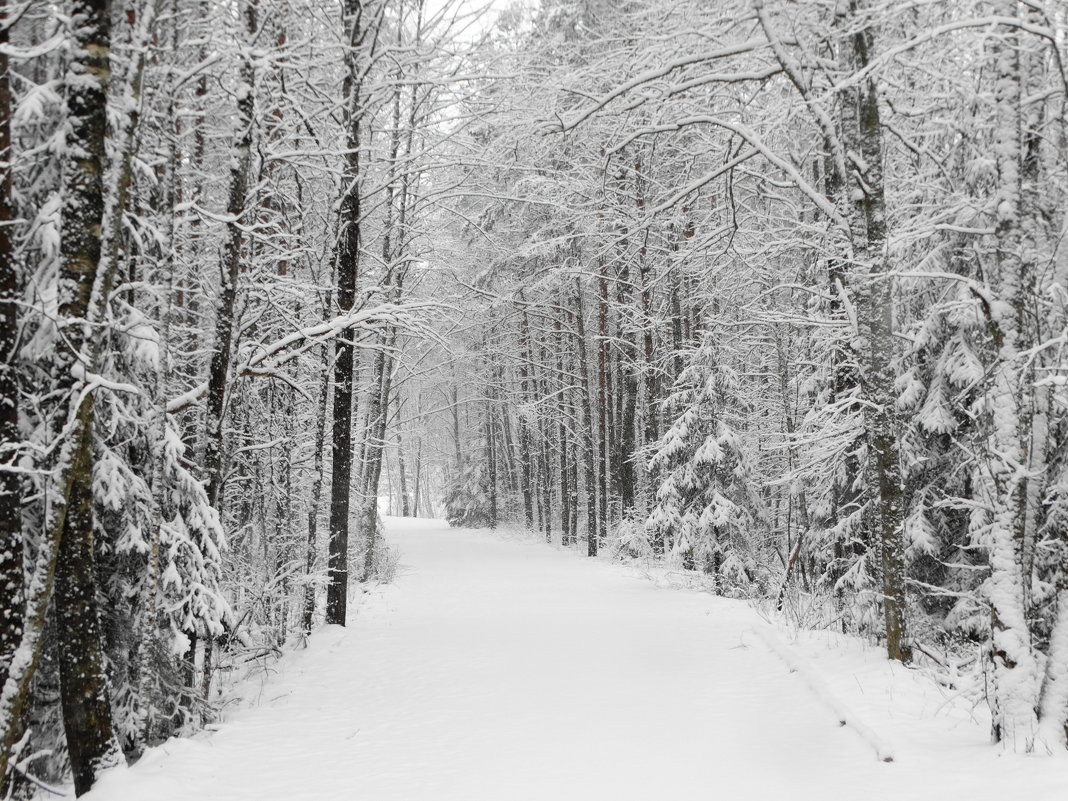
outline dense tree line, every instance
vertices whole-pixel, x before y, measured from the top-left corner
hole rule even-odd
[[[764,599],[811,625],[833,625],[881,638],[891,659],[973,672],[993,711],[993,739],[1021,751],[1063,749],[1068,708],[1068,536],[1064,511],[1068,422],[1065,403],[1066,260],[1065,13],[1058,3],[981,0],[964,3],[887,3],[876,0],[611,2],[552,0],[503,17],[494,54],[520,78],[480,94],[487,164],[470,170],[466,236],[487,268],[465,279],[480,324],[463,336],[482,384],[467,393],[483,419],[467,430],[463,469],[450,488],[450,514],[468,525],[510,516],[566,545],[659,559],[703,573],[717,593]]]
[[[435,201],[426,178],[446,162],[445,146],[464,126],[439,129],[444,110],[461,89],[468,14],[447,3],[428,8],[421,0],[239,0],[73,0],[58,3],[4,2],[0,45],[0,301],[3,339],[0,498],[0,610],[0,776],[18,794],[72,777],[81,795],[101,771],[172,735],[194,730],[215,715],[219,683],[309,632],[318,620],[344,624],[349,562],[358,581],[373,580],[389,555],[379,535],[376,500],[383,464],[396,451],[390,411],[403,406],[402,430],[422,443],[430,390],[417,358],[435,339],[443,304],[420,284]],[[412,470],[424,514],[441,478],[431,447],[416,450]]]
[[[307,636],[318,622],[345,624],[354,583],[374,580],[390,563],[379,508],[483,527],[511,519],[564,546],[677,565],[724,595],[756,599],[800,621],[880,638],[892,660],[928,662],[956,678],[969,671],[991,704],[994,739],[1020,751],[1063,749],[1068,708],[1068,417],[1066,407],[1066,13],[1053,1],[730,0],[546,0],[501,11],[494,26],[475,4],[413,0],[25,0],[5,3],[0,28],[0,683],[0,776],[16,794],[71,777],[80,795],[104,768],[212,720],[226,678]]]

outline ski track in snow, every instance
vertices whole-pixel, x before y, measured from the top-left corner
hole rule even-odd
[[[661,589],[625,567],[533,542],[451,528],[441,521],[387,519],[387,537],[402,550],[402,571],[395,584],[366,595],[346,629],[328,626],[314,633],[308,649],[286,655],[262,693],[261,706],[237,711],[214,732],[170,741],[148,752],[136,766],[110,771],[87,798],[91,801],[213,801],[249,800],[458,801],[671,801],[675,799],[902,801],[909,799],[1060,799],[1068,792],[1068,759],[1006,755],[987,743],[988,719],[923,677],[887,662],[878,650],[848,638],[817,632],[791,643],[744,604],[689,590]],[[879,762],[874,749],[772,649],[775,643],[795,653],[833,689],[835,701],[894,747],[894,763]]]

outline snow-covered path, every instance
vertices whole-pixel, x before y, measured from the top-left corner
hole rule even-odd
[[[287,656],[263,691],[262,705],[236,713],[215,733],[170,742],[148,754],[138,765],[107,774],[89,797],[93,801],[192,801],[335,799],[378,801],[639,800],[700,799],[951,799],[1060,798],[1068,787],[1068,760],[1004,757],[987,745],[983,718],[973,720],[924,679],[887,666],[877,653],[842,639],[828,658],[812,662],[843,702],[895,749],[896,762],[880,763],[872,746],[838,719],[756,631],[775,631],[744,605],[689,591],[665,590],[615,564],[584,559],[543,544],[448,528],[443,522],[389,519],[389,538],[402,549],[402,574],[395,584],[366,596],[348,627],[317,631],[308,650]],[[806,651],[803,643],[786,646],[792,654]]]

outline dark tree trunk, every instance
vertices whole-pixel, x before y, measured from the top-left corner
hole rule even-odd
[[[208,388],[206,399],[204,463],[209,503],[218,509],[223,480],[223,427],[226,393],[229,380],[231,356],[234,348],[235,312],[243,235],[241,222],[247,202],[249,174],[251,170],[254,94],[251,89],[255,79],[253,63],[250,59],[243,62],[241,79],[250,89],[238,102],[239,125],[231,150],[231,170],[227,214],[231,221],[227,223],[227,235],[220,264],[220,295],[216,306],[214,346],[210,362]],[[258,29],[257,3],[253,0],[246,5],[245,16],[248,42],[252,41]]]
[[[417,440],[414,477],[413,498],[413,516],[420,517],[421,500],[423,488],[422,481],[422,439],[420,436]]]
[[[77,410],[77,427],[68,435],[77,438],[69,468],[70,486],[57,559],[55,604],[63,718],[76,795],[90,790],[100,770],[121,761],[121,753],[113,731],[98,614],[94,540],[92,479],[93,461],[93,394],[86,394]],[[82,149],[67,185],[64,210],[61,279],[72,282],[74,290],[60,310],[66,320],[84,320],[91,312],[93,290],[104,249],[101,236],[104,225],[103,171],[105,162],[106,106],[110,37],[108,0],[83,0],[74,5],[72,17],[82,21],[77,30],[77,45],[81,55],[69,69],[92,77],[68,87],[70,146]],[[68,340],[73,352],[78,355],[92,333],[84,329],[79,336]],[[121,215],[121,205],[112,213]]]
[[[878,548],[888,657],[907,663],[911,657],[905,618],[904,518],[899,447],[896,433],[894,372],[892,361],[894,342],[891,297],[886,250],[887,228],[883,167],[883,135],[875,79],[870,75],[846,93],[842,101],[843,127],[847,151],[861,155],[849,215],[855,260],[868,269],[870,280],[860,299],[860,325],[867,365],[864,383],[866,428],[869,442],[868,461],[874,485],[872,544]],[[847,41],[843,43],[849,65],[859,71],[867,68],[873,56],[874,32],[871,27],[856,30],[859,15],[854,3],[850,8]]]
[[[231,164],[227,214],[229,219],[220,265],[220,295],[216,305],[214,345],[210,362],[205,417],[204,458],[208,500],[222,518],[222,495],[224,479],[223,433],[227,392],[230,382],[231,357],[235,347],[235,312],[243,242],[242,222],[248,198],[248,184],[252,163],[252,138],[254,122],[254,93],[251,89],[256,79],[251,58],[242,63],[241,80],[250,90],[238,99],[238,128],[231,149]],[[245,19],[247,42],[254,40],[258,27],[258,1],[250,0],[245,6]],[[211,680],[210,649],[206,647],[202,688],[206,699]],[[195,669],[189,675],[188,688],[195,688]],[[185,632],[196,643],[196,630]]]
[[[355,372],[354,335],[339,337],[335,345],[334,388],[331,447],[332,465],[326,620],[328,624],[345,625],[347,616],[349,523],[351,495],[353,401]],[[345,7],[348,41],[345,76],[342,91],[345,104],[346,140],[346,161],[342,181],[342,195],[339,218],[339,234],[336,255],[337,284],[336,291],[339,312],[346,313],[353,309],[357,285],[360,238],[360,166],[359,151],[361,144],[361,59],[357,56],[365,34],[362,24],[363,5],[361,0],[346,0]]]
[[[619,350],[617,375],[618,403],[616,419],[617,429],[613,442],[613,468],[616,485],[620,500],[622,516],[626,518],[634,513],[636,493],[635,454],[635,419],[638,389],[635,369],[638,361],[636,335],[628,336],[620,315],[617,315],[616,336],[617,341],[626,345]],[[632,301],[630,295],[630,276],[628,268],[619,275],[617,299],[620,310],[628,307]]]
[[[610,461],[609,426],[611,385],[608,370],[608,288],[606,261],[603,256],[598,259],[598,326],[597,349],[598,408],[597,419],[597,526],[599,537],[604,538],[607,532],[608,520],[608,472]]]
[[[109,203],[105,205],[103,191],[105,149],[107,84],[110,71],[110,20],[107,0],[76,0],[69,9],[75,24],[68,73],[79,77],[67,85],[67,159],[64,172],[64,198],[59,276],[59,312],[65,332],[54,355],[54,397],[59,399],[56,412],[58,444],[49,489],[51,501],[45,514],[31,588],[26,592],[26,613],[19,646],[24,658],[10,664],[0,707],[0,775],[5,775],[36,667],[40,658],[49,603],[53,601],[59,625],[79,626],[68,646],[59,648],[60,673],[68,677],[61,687],[65,726],[78,795],[90,789],[100,768],[123,758],[110,723],[108,692],[97,620],[92,510],[93,428],[93,397],[77,374],[80,369],[92,373],[98,366],[102,327],[115,275],[138,116],[136,103],[126,110],[125,124],[119,129]],[[130,94],[139,99],[146,47],[141,47],[128,72]],[[68,585],[53,597],[56,576]]]
[[[122,757],[112,728],[109,696],[98,613],[93,523],[91,419],[84,423],[83,443],[79,446],[77,459],[72,467],[73,483],[57,564],[55,601],[63,719],[76,794],[81,795],[91,789],[100,770],[118,763]],[[92,403],[85,402],[80,414],[92,418]]]
[[[18,307],[19,282],[12,237],[16,214],[13,204],[12,185],[11,92],[8,55],[5,49],[9,41],[8,3],[4,2],[0,12],[0,166],[0,299],[0,462],[5,468],[17,463],[19,446],[18,414],[19,402],[17,369]],[[17,472],[5,469],[0,474],[0,689],[6,684],[11,664],[22,638],[24,622],[24,550],[21,511],[21,483]],[[11,720],[10,724],[15,740],[22,736],[24,725],[22,720]],[[0,772],[0,792],[6,793],[10,788]]]
[[[644,447],[656,442],[659,436],[655,405],[658,401],[659,391],[658,375],[654,366],[653,292],[651,271],[647,260],[646,245],[644,239],[638,254],[642,330],[641,361],[637,387],[639,395],[635,402],[640,415],[636,427],[636,432],[640,431],[641,439],[639,446]],[[655,491],[656,477],[648,467],[644,465],[641,474],[642,514],[649,512]],[[662,527],[655,527],[651,545],[655,554],[662,554],[666,551]],[[643,212],[645,205],[643,189],[645,183],[639,180],[637,198],[639,212]],[[636,165],[636,173],[641,176],[641,165],[639,161]]]
[[[538,456],[538,469],[540,480],[538,487],[539,497],[539,505],[542,510],[539,521],[546,542],[552,542],[552,462],[550,448],[551,423],[544,415],[539,415],[539,430],[540,448]],[[542,369],[535,383],[539,396],[543,399],[549,395],[549,371]],[[545,337],[541,337],[539,344],[539,364],[544,365],[548,364],[549,357],[546,347]]]
[[[575,309],[576,334],[579,381],[579,399],[582,418],[580,428],[583,433],[582,439],[586,495],[587,521],[587,556],[597,556],[600,532],[598,526],[597,502],[598,490],[598,474],[597,434],[594,428],[592,398],[585,324],[585,314],[583,300],[583,290],[580,280],[575,278]]]
[[[497,475],[497,463],[492,418],[492,407],[491,402],[487,400],[484,426],[486,457],[488,469],[489,517],[489,528],[495,529],[498,522]]]
[[[532,445],[529,424],[524,414],[519,419],[520,456],[522,475],[522,489],[526,527],[530,530],[534,527],[531,453]],[[521,312],[520,355],[519,373],[520,379],[520,402],[525,404],[531,401],[528,382],[531,357],[529,327],[525,305]],[[523,300],[521,291],[518,297]]]
[[[563,371],[565,342],[562,329],[562,310],[558,310],[554,317],[554,343],[556,354],[555,369],[559,385],[557,389],[559,398],[557,412],[559,420],[557,424],[559,456],[559,474],[558,478],[560,505],[561,543],[566,546],[571,544],[571,530],[572,502],[569,484],[570,471],[568,455],[569,451],[569,440],[567,427],[565,379]]]
[[[397,450],[399,492],[401,504],[401,516],[408,517],[412,516],[412,511],[411,500],[408,491],[403,439],[400,424],[400,415],[401,407],[400,398],[398,392],[397,411],[398,415],[396,436]]]
[[[0,463],[6,467],[17,461],[19,440],[18,421],[18,387],[16,357],[18,326],[17,306],[19,283],[12,239],[12,227],[16,217],[12,196],[11,93],[8,56],[5,49],[9,40],[7,5],[6,1],[0,11],[0,303]],[[0,471],[0,688],[6,682],[9,666],[21,639],[23,624],[24,586],[20,480],[17,472],[6,470]]]

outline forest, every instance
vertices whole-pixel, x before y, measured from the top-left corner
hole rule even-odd
[[[108,770],[221,720],[221,690],[250,660],[274,661],[330,624],[352,623],[354,596],[395,575],[402,556],[381,516],[440,518],[464,528],[516,527],[578,555],[674,570],[708,593],[749,603],[802,629],[829,629],[879,645],[885,658],[971,690],[989,714],[991,747],[1023,754],[1061,754],[1068,743],[1068,6],[1052,0],[365,0],[0,0],[0,777],[6,797],[23,798],[70,783],[81,796]]]

